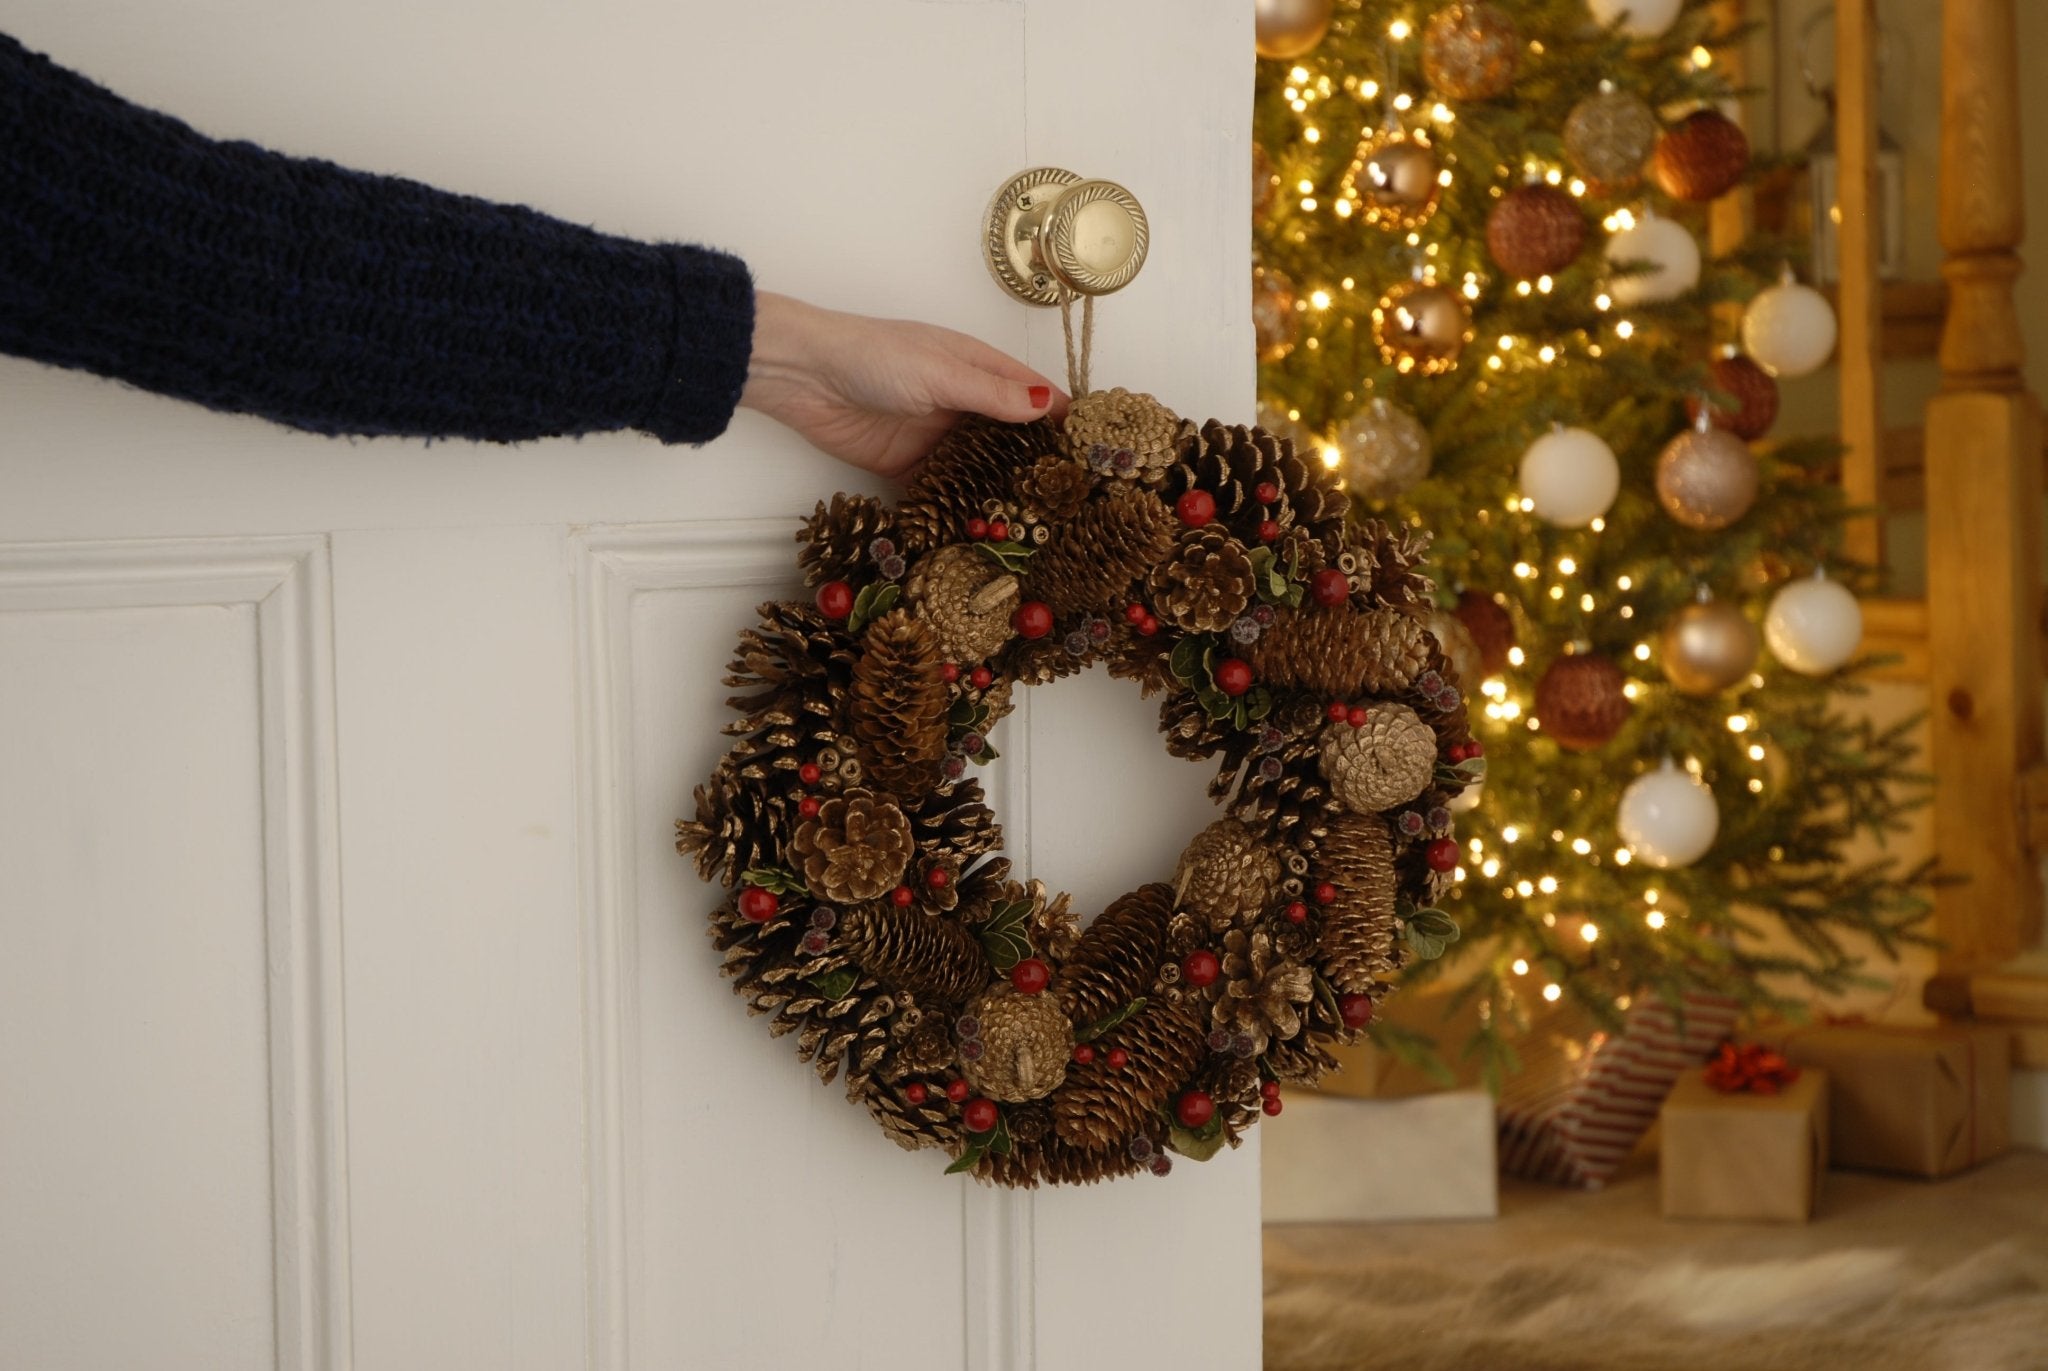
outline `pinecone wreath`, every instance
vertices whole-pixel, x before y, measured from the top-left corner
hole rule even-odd
[[[819,505],[797,536],[814,601],[768,603],[731,662],[736,741],[678,825],[678,848],[727,889],[708,925],[737,993],[827,1081],[838,1079],[899,1146],[945,1150],[955,1170],[1000,1185],[1081,1184],[1207,1158],[1280,1104],[1271,1082],[1310,1080],[1365,1026],[1406,959],[1437,954],[1457,930],[1432,904],[1455,864],[1448,803],[1484,772],[1448,658],[1426,627],[1430,586],[1417,567],[1424,544],[1405,530],[1345,524],[1346,501],[1323,466],[1263,429],[1185,422],[1152,397],[1115,390],[1079,397],[1064,425],[966,422],[927,460],[900,504],[841,495]],[[996,757],[988,736],[1020,690],[1100,663],[1162,696],[1160,728],[1172,753],[1217,761],[1211,793],[1229,805],[1155,881],[1119,898],[1083,928],[1065,897],[1012,877],[997,822],[970,770]]]

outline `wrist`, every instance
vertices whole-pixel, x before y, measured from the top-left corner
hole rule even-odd
[[[772,415],[780,401],[807,371],[808,339],[814,331],[816,310],[802,301],[770,292],[756,292],[755,322],[747,375],[738,404]]]

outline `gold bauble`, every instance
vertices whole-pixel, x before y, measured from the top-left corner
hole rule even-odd
[[[1758,631],[1745,615],[1732,605],[1708,600],[1683,606],[1667,623],[1661,634],[1660,663],[1668,680],[1678,691],[1691,696],[1711,696],[1745,679],[1755,667],[1761,647]]]
[[[1322,40],[1331,22],[1334,0],[1255,0],[1255,44],[1258,55],[1263,58],[1285,60],[1299,57],[1311,51]]]
[[[1715,532],[1739,520],[1755,502],[1759,483],[1758,465],[1748,446],[1732,433],[1713,426],[1703,417],[1698,426],[1671,440],[1658,459],[1655,480],[1659,502],[1669,516],[1690,529]]]
[[[1587,180],[1608,189],[1624,188],[1637,181],[1655,146],[1661,128],[1653,111],[1639,96],[1617,90],[1605,90],[1580,100],[1569,114],[1563,131],[1566,153],[1573,166]]]
[[[1470,317],[1464,301],[1452,290],[1430,282],[1417,281],[1397,286],[1383,298],[1373,312],[1374,335],[1384,361],[1403,374],[1439,375],[1456,367],[1462,348],[1472,337]]]
[[[1336,431],[1335,439],[1346,489],[1370,501],[1385,501],[1399,496],[1427,477],[1432,465],[1432,445],[1428,432],[1410,412],[1377,396]]]
[[[1426,141],[1397,129],[1368,132],[1359,143],[1355,156],[1341,183],[1341,196],[1358,204],[1359,216],[1367,223],[1391,230],[1409,230],[1422,226],[1434,213],[1442,188],[1440,180],[1441,167],[1435,152]]]
[[[1457,615],[1447,609],[1433,608],[1426,621],[1426,626],[1437,641],[1465,693],[1475,692],[1484,674],[1480,649],[1473,635]]]
[[[1292,281],[1276,269],[1255,267],[1253,274],[1252,313],[1259,361],[1269,363],[1283,359],[1293,350],[1299,329],[1296,293]]]
[[[1434,14],[1424,32],[1422,63],[1424,73],[1432,88],[1455,100],[1486,100],[1505,93],[1512,84],[1522,41],[1513,19],[1487,0],[1462,0]]]

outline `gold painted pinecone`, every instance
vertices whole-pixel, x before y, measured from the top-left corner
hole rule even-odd
[[[1435,643],[1418,620],[1389,610],[1357,611],[1341,607],[1334,609],[1281,610],[1247,651],[1247,658],[1259,680],[1275,687],[1306,689],[1326,698],[1354,698],[1362,694],[1391,695],[1406,689],[1427,669]]]
[[[1345,721],[1326,722],[1320,734],[1321,768],[1335,795],[1356,814],[1376,814],[1412,801],[1428,787],[1434,775],[1437,752],[1436,734],[1411,708],[1399,703],[1383,702],[1370,705],[1365,725],[1356,727]]]
[[[997,984],[970,1002],[965,1013],[979,1021],[980,1054],[970,1057],[963,1044],[960,1070],[971,1086],[993,1100],[1015,1103],[1043,1098],[1063,1083],[1074,1044],[1074,1029],[1052,994],[1023,994],[1008,984]]]
[[[739,776],[726,758],[694,793],[695,819],[676,821],[678,852],[694,856],[697,870],[705,880],[718,880],[721,869],[729,873],[735,883],[743,870],[773,862],[774,855],[785,845],[796,821],[795,801],[781,784],[747,780]]]
[[[1017,578],[1001,569],[968,543],[947,544],[919,561],[906,582],[906,594],[917,614],[934,629],[942,659],[963,665],[983,662],[999,651],[1012,636],[1011,620],[1020,598]]]
[[[1179,905],[1204,917],[1216,932],[1253,919],[1272,902],[1283,876],[1281,861],[1249,827],[1235,819],[1225,818],[1214,821],[1196,835],[1179,859],[1174,877]]]
[[[1208,492],[1216,501],[1216,521],[1249,547],[1257,544],[1259,525],[1269,517],[1285,531],[1299,528],[1316,541],[1334,549],[1342,540],[1348,503],[1333,474],[1314,453],[1296,453],[1292,442],[1261,429],[1210,422],[1198,429],[1191,423],[1181,429],[1174,465],[1168,471],[1161,492],[1169,504],[1194,488]],[[1272,484],[1279,499],[1270,503],[1257,499],[1260,484]]]
[[[1192,1007],[1155,1000],[1100,1040],[1092,1063],[1071,1067],[1066,1084],[1052,1096],[1055,1136],[1071,1146],[1097,1152],[1123,1149],[1131,1136],[1149,1123],[1186,1083],[1207,1053],[1207,1026]],[[1121,1070],[1107,1064],[1110,1049],[1125,1048],[1129,1060]]]
[[[1117,482],[1090,500],[1071,520],[1053,527],[1048,541],[1030,561],[1025,580],[1025,597],[1045,602],[1057,616],[1096,611],[1118,613],[1131,586],[1143,579],[1174,545],[1180,525],[1171,508],[1151,492]]]
[[[1320,957],[1324,976],[1339,994],[1371,993],[1396,970],[1394,954],[1398,924],[1396,912],[1397,881],[1390,830],[1385,820],[1373,815],[1344,815],[1333,821],[1317,853],[1315,877],[1336,887],[1337,899],[1321,907]]]
[[[1433,582],[1421,571],[1430,545],[1429,534],[1402,524],[1393,524],[1377,519],[1361,520],[1352,534],[1352,544],[1337,564],[1350,575],[1355,589],[1375,605],[1396,608],[1423,605],[1429,598]]]
[[[1252,565],[1245,548],[1225,530],[1212,525],[1183,532],[1171,556],[1154,568],[1147,582],[1158,617],[1189,633],[1209,633],[1227,630],[1251,601],[1255,585]]]
[[[790,858],[797,863],[813,896],[839,904],[853,904],[876,899],[896,887],[914,851],[910,823],[892,799],[860,788],[825,800],[816,816],[799,824],[789,846]]]
[[[1258,1052],[1265,1051],[1270,1041],[1293,1039],[1303,1026],[1299,1008],[1313,998],[1313,978],[1308,968],[1279,955],[1266,931],[1235,929],[1223,936],[1221,993],[1210,1010],[1213,1024],[1225,1032],[1250,1035]]]
[[[806,584],[815,585],[834,579],[863,579],[876,562],[869,551],[875,539],[890,536],[894,520],[887,504],[871,496],[835,493],[829,505],[819,502],[813,515],[799,528],[795,538],[803,544],[796,560],[805,573]]]
[[[839,923],[836,941],[865,973],[886,986],[910,991],[928,1009],[936,1005],[957,1005],[988,984],[994,974],[977,937],[951,919],[877,899],[845,913]],[[916,1031],[923,1035],[930,1019]]]
[[[986,502],[1011,500],[1019,474],[1046,453],[1062,450],[1060,427],[1047,419],[1025,426],[1003,424],[980,416],[970,416],[958,423],[914,472],[896,515],[898,550],[909,557],[965,539],[968,520],[982,517]]]
[[[1045,519],[1057,521],[1072,517],[1086,502],[1094,488],[1094,478],[1083,463],[1057,456],[1045,456],[1033,465],[1020,480],[1018,490],[1021,497]]]
[[[863,654],[855,666],[847,703],[866,776],[875,784],[902,795],[917,796],[932,790],[942,778],[940,767],[946,752],[950,693],[940,674],[941,657],[938,635],[930,625],[899,608],[876,620],[865,632]]]
[[[1173,914],[1173,892],[1165,885],[1152,882],[1113,901],[1081,934],[1080,939],[1061,967],[1053,991],[1070,1021],[1081,1028],[1101,1022],[1147,992],[1166,944],[1168,924]]]
[[[1001,829],[989,807],[978,779],[966,779],[944,790],[927,795],[907,810],[918,850],[928,860],[963,866],[974,858],[1002,847]]]
[[[1098,474],[1129,480],[1156,481],[1173,462],[1182,420],[1152,396],[1115,388],[1081,396],[1072,402],[1065,423],[1065,440],[1068,454]]]

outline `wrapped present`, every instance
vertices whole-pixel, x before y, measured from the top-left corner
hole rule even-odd
[[[1625,1015],[1622,1033],[1611,1036],[1597,1034],[1583,1043],[1560,1042],[1524,1055],[1523,1070],[1504,1087],[1498,1108],[1502,1170],[1522,1178],[1589,1189],[1603,1187],[1645,1133],[1681,1073],[1699,1066],[1732,1030],[1740,1008],[1733,999],[1690,990],[1682,996],[1679,1013],[1659,997],[1640,996]]]
[[[1682,1073],[1660,1110],[1661,1144],[1659,1163],[1662,1213],[1673,1218],[1805,1221],[1812,1216],[1828,1159],[1829,1101],[1826,1073],[1811,1068],[1757,1074],[1720,1072],[1710,1069]]]
[[[1296,1090],[1286,1093],[1284,1111],[1260,1124],[1263,1219],[1268,1223],[1382,1221],[1494,1217],[1499,1212],[1493,1098],[1483,1090],[1452,1091],[1391,1100],[1333,1098]]]
[[[1485,1066],[1479,1054],[1466,1055],[1467,1046],[1482,1029],[1482,999],[1474,995],[1457,1004],[1453,990],[1434,987],[1391,995],[1376,1009],[1375,1020],[1402,1033],[1430,1038],[1448,1075],[1436,1073],[1363,1037],[1358,1043],[1331,1047],[1339,1068],[1323,1075],[1315,1086],[1316,1093],[1359,1099],[1392,1099],[1481,1087]],[[1595,1023],[1578,1007],[1540,1002],[1529,1010],[1526,1024],[1507,1038],[1519,1061],[1553,1055],[1566,1043],[1583,1043],[1594,1031]]]
[[[2006,1029],[1972,1025],[1924,1027],[1836,1025],[1791,1030],[1784,1035],[1782,1050],[1794,1064],[1826,1071],[1830,1082],[1831,1161],[1841,1167],[1895,1172],[1931,1178],[1953,1174],[2006,1152],[2009,1143],[2010,1037]]]

